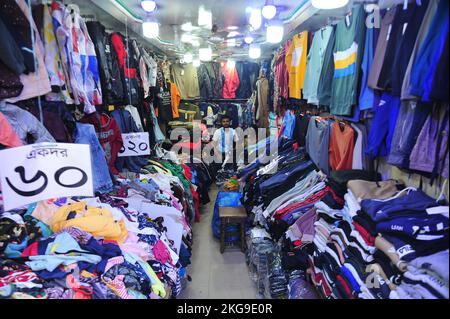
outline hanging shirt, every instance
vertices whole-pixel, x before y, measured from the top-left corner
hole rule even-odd
[[[172,121],[173,119],[172,112],[173,114],[172,107],[172,103],[171,90],[172,89],[167,86],[160,88],[160,103],[158,106],[159,110],[158,111],[158,118],[163,121],[168,122]]]
[[[329,153],[330,159],[330,168],[333,170],[351,170],[353,165],[353,157],[355,142],[355,137],[353,128],[349,125],[336,122],[332,124]]]
[[[380,32],[376,47],[373,61],[369,75],[368,86],[373,89],[380,89],[378,86],[378,82],[383,65],[384,60],[386,55],[386,51],[388,43],[392,29],[392,25],[396,14],[397,7],[395,7],[387,11],[382,20]]]
[[[334,60],[333,53],[336,33],[334,27],[331,35],[325,52],[322,70],[320,76],[318,87],[317,96],[319,101],[319,105],[329,106],[331,101],[331,95],[333,78],[334,70]]]
[[[171,96],[172,114],[174,119],[179,118],[179,107],[181,100],[181,96],[176,84],[171,82],[170,86],[170,90]]]
[[[305,77],[307,57],[308,32],[305,31],[301,33],[294,36],[291,44],[286,55],[286,59],[285,61],[289,75],[289,97],[298,99],[302,99],[302,95],[301,91],[303,87]]]
[[[426,37],[429,31],[438,7],[439,1],[431,1],[428,6],[417,36],[414,46],[403,80],[401,92],[401,100],[408,100],[415,99],[415,97],[409,94],[410,90],[411,78],[411,72],[415,62],[418,53],[423,44]]]
[[[182,99],[192,99],[200,96],[197,69],[191,65],[185,65],[185,66],[178,64],[172,64],[170,71],[175,84],[179,91]]]
[[[287,52],[291,44],[291,40],[288,40],[281,51],[275,63],[275,67],[276,79],[278,84],[279,96],[285,98],[283,99],[288,99],[289,95],[289,75],[285,61]]]
[[[363,76],[362,74],[361,93],[359,99],[359,109],[362,110],[372,109],[375,105],[375,93],[373,89],[368,86],[368,78],[371,67],[373,62],[374,53],[375,29],[371,28],[366,31],[366,37],[364,55],[362,64],[362,68]]]
[[[390,71],[391,79],[391,84],[393,95],[397,96],[401,96],[402,85],[411,55],[412,55],[416,40],[423,20],[429,4],[429,0],[422,0],[420,6],[415,3],[409,4],[413,9],[412,15],[406,24],[403,25],[401,40],[396,51],[393,66]]]
[[[443,51],[449,26],[449,1],[440,1],[438,7],[437,11],[429,31],[419,52],[411,72],[411,85],[410,94],[417,97],[422,97],[423,101],[428,101],[434,76],[439,59]]]
[[[319,101],[317,96],[317,92],[321,73],[325,56],[325,52],[327,48],[333,29],[331,26],[329,26],[315,32],[311,48],[309,52],[308,57],[307,68],[305,77],[307,80],[305,81],[303,91],[304,97],[308,102],[310,104],[318,105]]]
[[[352,14],[341,21],[337,26],[334,53],[334,60],[335,68],[333,80],[330,110],[332,114],[339,115],[343,115],[347,116],[352,114],[352,106],[357,105],[358,93],[358,84],[360,72],[360,68],[363,54],[365,35],[365,13],[362,5],[358,5],[352,9]]]

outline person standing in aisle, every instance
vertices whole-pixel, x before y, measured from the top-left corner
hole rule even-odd
[[[239,137],[235,130],[230,127],[231,123],[231,118],[225,114],[221,119],[221,128],[215,131],[213,137],[214,154],[215,158],[214,165],[214,171],[217,172],[222,168],[226,169],[235,170],[236,166],[235,160],[234,143],[239,141]]]

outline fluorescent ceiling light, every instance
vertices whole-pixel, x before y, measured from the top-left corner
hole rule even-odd
[[[267,42],[277,44],[275,43],[279,43],[283,40],[284,34],[284,28],[282,24],[272,24],[267,27],[266,36],[266,38]]]
[[[141,7],[147,12],[153,12],[156,8],[156,3],[155,1],[147,0],[142,0],[141,3]]]
[[[192,60],[194,61],[192,62],[194,67],[198,68],[201,64],[201,61],[198,59],[194,59],[196,60]]]
[[[277,9],[275,5],[273,0],[266,0],[266,3],[262,10],[262,14],[265,19],[270,20],[274,18],[277,12]]]
[[[205,10],[205,8],[204,6],[200,6],[199,8],[198,19],[198,24],[199,26],[208,27],[212,27],[212,12],[210,11]]]
[[[156,21],[148,20],[146,21],[144,21],[142,25],[143,31],[143,35],[148,38],[157,38],[159,35],[159,25]]]
[[[186,32],[190,32],[194,30],[194,28],[191,22],[188,22],[181,25],[181,30]]]
[[[227,29],[230,30],[237,30],[240,28],[237,26],[228,26]]]
[[[188,53],[184,54],[184,62],[187,64],[189,64],[193,62],[193,55],[191,53]]]
[[[231,33],[230,31],[227,37],[230,38],[238,36],[240,33],[236,31],[232,31]]]
[[[261,48],[260,46],[256,44],[251,44],[249,50],[249,57],[252,59],[256,59],[260,58],[261,54]]]
[[[244,42],[247,44],[249,44],[253,43],[254,39],[251,35],[249,35],[244,38]]]
[[[262,19],[261,10],[259,9],[252,9],[249,20],[249,23],[253,30],[257,30],[261,27],[262,23]]]
[[[349,0],[312,0],[312,4],[315,8],[320,9],[335,9],[340,8],[346,6],[349,2]]]
[[[200,48],[199,51],[199,57],[201,61],[206,62],[211,61],[212,59],[212,49],[209,47],[205,48]]]

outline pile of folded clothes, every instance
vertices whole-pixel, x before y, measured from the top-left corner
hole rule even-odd
[[[169,161],[148,161],[141,174],[129,175],[125,178],[118,178],[113,192],[93,198],[61,198],[43,201],[22,208],[0,214],[0,298],[27,299],[152,299],[175,298],[179,296],[187,281],[186,269],[190,263],[192,240],[191,222],[195,216],[196,206],[190,180],[185,174],[182,166]]]
[[[394,180],[380,181],[382,176],[364,170],[332,171],[329,177],[318,171],[301,148],[297,150],[289,146],[280,150],[279,155],[266,165],[256,161],[237,173],[244,185],[243,202],[249,213],[253,229],[248,233],[251,237],[254,230],[265,231],[264,242],[270,241],[279,248],[282,259],[282,269],[288,279],[293,273],[293,279],[285,283],[290,290],[300,289],[301,283],[307,293],[312,282],[321,298],[341,299],[449,298],[448,253],[449,246],[448,205],[428,196],[421,189],[409,188]],[[289,293],[289,297],[305,298],[301,294]],[[314,299],[314,294],[304,294]],[[274,165],[278,170],[269,170]]]

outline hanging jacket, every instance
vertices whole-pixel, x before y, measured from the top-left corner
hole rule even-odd
[[[201,64],[197,71],[200,93],[200,97],[204,99],[212,99],[214,96],[214,92],[213,90],[214,86],[214,82],[207,68],[206,64]]]
[[[137,62],[139,66],[139,70],[138,74],[139,78],[139,83],[143,91],[143,98],[145,98],[149,96],[150,83],[149,82],[149,69],[147,64],[145,60],[141,49],[138,44],[138,43],[135,39],[132,41],[132,45],[135,57]]]
[[[119,172],[116,166],[116,162],[119,152],[123,145],[123,141],[120,130],[115,119],[105,114],[92,113],[84,116],[80,121],[80,122],[94,125],[99,141],[102,147],[105,152],[107,162],[110,170],[113,175],[118,175]]]
[[[251,89],[250,68],[250,64],[247,62],[236,62],[236,69],[238,74],[239,80],[239,86],[236,92],[236,97],[240,99],[246,99],[250,97],[252,93]]]
[[[269,82],[267,78],[262,77],[258,80],[257,85],[258,110],[256,117],[258,121],[258,127],[263,128],[269,128]]]
[[[119,33],[113,33],[111,36],[111,41],[114,48],[116,52],[118,61],[118,65],[122,76],[123,85],[125,94],[125,100],[127,104],[136,105],[139,103],[139,88],[137,74],[136,64],[127,50],[125,41],[127,41],[124,36]]]
[[[13,72],[4,64],[0,60],[0,100],[10,98],[16,97],[20,95],[23,89],[23,85],[20,80],[20,77]]]
[[[89,35],[84,19],[75,10],[71,10],[70,5],[66,7],[56,2],[52,2],[52,13],[55,31],[57,36],[58,44],[63,63],[66,63],[66,71],[70,80],[71,90],[75,105],[84,105],[84,111],[88,114],[95,112],[95,105],[102,105],[102,94],[95,47]]]
[[[221,67],[220,63],[214,62],[211,63],[214,72],[215,84],[214,82],[213,93],[214,98],[218,99],[222,98],[223,92],[223,82],[224,80],[223,75],[221,71]]]
[[[222,69],[225,79],[223,89],[223,98],[228,99],[232,99],[236,98],[236,90],[238,89],[240,82],[238,74],[235,66],[232,66],[225,64]]]
[[[24,62],[24,58],[20,49],[18,45],[15,41],[8,29],[0,17],[0,36],[4,43],[8,43],[10,45],[4,45],[0,46],[0,61],[4,63],[4,65],[8,67],[14,74],[19,75],[25,72],[26,68]]]
[[[39,122],[37,118],[30,113],[22,109],[15,105],[9,104],[3,101],[0,101],[0,112],[6,117],[13,128],[21,140],[23,144],[28,144],[28,136],[31,135],[33,139],[32,138],[31,144],[36,143],[40,143],[47,142],[54,143],[55,140],[43,125]]]
[[[73,104],[73,100],[70,96],[66,75],[63,67],[61,58],[58,47],[56,36],[54,32],[54,26],[51,11],[48,5],[43,5],[35,9],[42,13],[42,21],[41,36],[44,42],[45,56],[45,63],[49,78],[52,92],[46,95],[46,101],[62,101],[68,104]]]
[[[141,54],[147,66],[149,86],[152,87],[156,86],[157,70],[157,63],[150,55],[146,50],[146,49],[141,47]]]
[[[18,72],[18,68],[24,68],[21,72],[15,74],[30,73],[35,72],[35,68],[33,52],[33,45],[30,30],[30,23],[28,19],[28,12],[23,12],[15,0],[0,0],[0,18],[3,22],[3,26],[9,31],[10,35],[13,39],[13,43],[5,42],[12,46],[16,45],[21,53],[17,55],[17,59],[22,62],[21,65],[16,65],[14,69]],[[6,41],[8,39],[2,37],[2,40]]]
[[[122,81],[122,77],[120,71],[116,54],[112,47],[111,41],[109,35],[106,33],[105,28],[100,22],[90,22],[92,21],[86,23],[90,35],[95,46],[97,56],[99,65],[99,71],[101,84],[103,95],[103,101],[104,105],[112,105],[124,103],[124,93]]]
[[[23,144],[16,132],[11,125],[6,117],[0,112],[0,128],[1,126],[0,135],[0,145],[2,145],[8,147],[18,147],[23,145]]]
[[[122,109],[118,109],[112,113],[112,117],[113,116],[122,134],[133,133],[140,132],[136,125],[130,112]],[[123,171],[126,166],[131,172],[139,173],[141,168],[147,163],[144,157],[117,157],[115,165],[119,171]]]
[[[27,17],[28,28],[26,30],[31,34],[29,25],[31,27],[35,35],[33,44],[35,51],[34,57],[36,60],[37,69],[30,73],[20,75],[20,80],[23,85],[23,89],[19,95],[13,98],[6,100],[10,103],[14,103],[18,101],[24,100],[44,95],[51,91],[50,83],[47,71],[45,67],[44,58],[44,48],[40,36],[33,19],[29,20],[29,8],[25,0],[16,0],[15,2],[19,8],[13,10],[13,12],[20,12]],[[4,6],[0,11],[6,14]],[[30,47],[26,46],[25,51]]]

